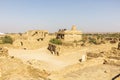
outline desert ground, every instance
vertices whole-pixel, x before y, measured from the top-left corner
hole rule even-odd
[[[50,39],[45,39],[45,41],[40,41],[40,44],[36,44],[28,43],[30,44],[26,43],[28,47],[21,45],[23,46],[17,46],[17,47],[12,44],[0,44],[0,80],[120,80],[120,58],[119,41],[115,43],[113,42],[114,43],[107,42],[103,44],[99,44],[95,43],[96,44],[86,43],[79,45],[75,46],[67,45],[68,46],[60,45],[61,51],[58,56],[53,52],[51,52],[48,48],[49,40],[55,36],[51,37],[49,36]],[[37,48],[33,48],[32,44],[33,45],[38,47]],[[85,56],[84,59],[83,61],[83,56]],[[32,41],[35,43],[37,42]]]
[[[47,49],[46,47],[41,48],[39,49],[33,50],[15,49],[9,49],[9,55],[19,59],[23,61],[25,65],[26,64],[29,65],[33,67],[41,70],[42,69],[43,69],[49,73],[51,74],[48,77],[48,79],[53,80],[86,80],[110,80],[115,76],[120,73],[120,66],[113,65],[109,64],[103,64],[103,58],[98,58],[89,60],[84,62],[80,62],[79,60],[81,57],[81,55],[91,51],[93,52],[100,51],[106,51],[106,45],[103,45],[97,46],[94,45],[90,47],[84,47],[79,50],[77,48],[75,49],[72,48],[67,51],[65,50],[63,54],[59,56],[52,55]],[[109,50],[111,48],[110,44],[107,48]],[[116,46],[118,45],[113,45]]]

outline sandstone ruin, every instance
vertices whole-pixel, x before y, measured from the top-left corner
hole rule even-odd
[[[118,44],[118,50],[120,50],[120,41]]]
[[[62,45],[58,45],[50,43],[49,43],[48,47],[48,51],[49,49],[51,53],[54,54],[59,55],[62,47],[67,46],[72,47],[76,47],[77,45],[80,46],[78,44],[74,43],[74,42],[82,40],[82,32],[78,30],[77,30],[75,25],[73,25],[71,29],[71,30],[64,29],[60,29],[56,34],[56,39],[61,40],[62,41]],[[61,47],[60,48],[60,46],[61,46]]]
[[[33,40],[39,41],[43,41],[48,34],[48,31],[42,30],[31,30],[27,32],[26,33],[27,38],[28,36],[28,40],[32,41]]]
[[[57,34],[56,38],[59,39],[63,40],[64,41],[78,41],[82,39],[82,32],[78,30],[77,30],[75,25],[73,25],[71,29],[71,30],[64,29],[60,29],[56,34]]]
[[[14,46],[18,48],[20,47],[26,49],[24,48],[28,49],[26,48],[31,49],[35,49],[41,47],[39,46],[43,44],[43,41],[45,41],[44,38],[45,40],[48,34],[48,31],[44,30],[31,30],[25,33],[21,34],[21,37],[19,34],[20,37],[19,38],[15,38],[15,41],[13,43]],[[34,45],[33,46],[33,44],[34,44]]]
[[[53,55],[55,55],[59,56],[60,54],[60,46],[58,45],[53,44],[49,43],[48,47],[48,51],[49,49],[50,51]]]
[[[49,34],[48,31],[40,30],[31,30],[25,33],[5,34],[12,37],[14,41],[13,44],[0,44],[0,80],[51,80],[89,80],[94,80],[92,79],[99,80],[105,80],[103,79],[109,80],[114,79],[114,78],[119,79],[119,75],[117,78],[116,77],[120,72],[120,45],[119,34],[113,34],[113,35],[109,34],[85,34],[78,30],[77,30],[75,26],[73,26],[71,30],[67,30],[65,29],[59,30],[56,34]],[[58,44],[52,43],[49,41],[52,39],[58,40],[62,41],[62,44]],[[113,37],[116,35],[118,36]],[[52,53],[53,55],[50,54]]]

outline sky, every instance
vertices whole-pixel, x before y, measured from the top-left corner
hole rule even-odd
[[[37,30],[35,29],[42,30],[47,30],[50,32],[57,32],[59,28],[60,29],[71,29],[72,24],[73,25],[76,25],[78,30],[80,30],[84,32],[120,32],[120,0],[0,0],[0,32],[7,33],[14,33],[25,32],[29,30]]]

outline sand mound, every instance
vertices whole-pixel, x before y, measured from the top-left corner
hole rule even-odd
[[[31,66],[23,63],[20,59],[14,58],[13,56],[11,57],[7,54],[8,53],[4,51],[6,50],[1,49],[0,60],[0,80],[44,80],[48,78],[46,77],[50,75],[50,74],[46,72],[46,71],[42,69],[38,69]]]
[[[0,58],[0,64],[1,76],[1,80],[30,80],[31,79],[36,80],[40,80],[38,79],[42,80],[46,79],[49,74],[50,76],[50,74],[46,72],[47,71],[40,69],[42,70],[40,70],[36,68],[31,67],[33,66],[29,66],[25,64],[20,60],[18,59],[12,58],[8,57],[10,58]]]

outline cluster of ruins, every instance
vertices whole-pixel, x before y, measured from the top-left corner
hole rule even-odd
[[[57,31],[56,34],[56,39],[63,41],[62,42],[62,46],[61,44],[62,48],[64,46],[70,46],[74,47],[74,41],[78,41],[82,40],[82,32],[78,30],[77,30],[75,25],[73,25],[71,29],[72,30],[63,29],[59,29],[58,33]],[[59,55],[61,50],[60,47],[60,45],[56,45],[51,43],[49,43],[48,48],[52,54],[54,54]],[[76,44],[75,43],[75,45],[76,45]]]
[[[7,35],[12,37],[13,41],[13,44],[14,48],[18,48],[29,49],[36,49],[41,47],[39,46],[44,46],[42,45],[47,44],[48,46],[48,48],[52,54],[54,54],[59,55],[60,51],[60,46],[61,46],[60,44],[59,46],[55,44],[49,43],[49,40],[52,39],[47,36],[50,36],[48,31],[44,30],[30,30],[24,33],[15,33],[7,34]],[[63,46],[74,46],[74,42],[73,44],[74,41],[78,41],[82,40],[82,32],[78,30],[77,29],[75,25],[73,25],[71,29],[72,30],[63,29],[59,29],[59,31],[55,33],[55,37],[53,38],[55,38],[62,41],[63,44],[61,45]]]
[[[12,56],[14,55],[9,56],[8,50],[10,50],[14,52],[13,47],[14,49],[16,48],[21,50],[27,52],[27,51],[32,51],[33,48],[34,49],[41,49],[39,50],[35,50],[35,53],[40,53],[41,55],[32,54],[35,56],[38,56],[38,59],[39,60],[33,58],[32,57],[30,61],[27,61],[27,66],[33,66],[31,67],[27,67],[26,71],[32,72],[32,73],[30,76],[36,74],[38,75],[37,79],[40,76],[45,76],[45,80],[49,80],[47,78],[47,76],[52,75],[45,71],[44,69],[48,70],[50,69],[45,67],[51,66],[50,67],[51,69],[54,65],[52,63],[54,63],[58,68],[59,61],[60,59],[60,66],[63,64],[68,65],[68,63],[70,67],[66,66],[65,69],[68,68],[68,71],[73,72],[73,68],[77,69],[83,69],[79,66],[86,67],[86,69],[89,65],[89,67],[99,65],[114,65],[119,67],[120,65],[120,38],[118,37],[109,37],[103,34],[93,34],[87,35],[82,33],[81,31],[77,30],[75,25],[73,25],[71,29],[72,30],[63,29],[59,29],[54,35],[50,35],[48,31],[44,30],[31,30],[24,33],[12,34],[5,34],[7,35],[11,37],[12,37],[13,41],[14,41],[12,45],[10,43],[10,49],[6,47],[1,47],[0,45],[0,56],[1,60],[4,58],[6,59],[2,60],[10,64],[9,60],[10,61],[12,62],[12,66],[11,68],[15,68],[13,66],[14,66],[13,63],[20,65],[20,69],[18,66],[18,72],[23,66],[24,65],[15,57],[19,55],[20,54]],[[53,39],[62,41],[62,44],[56,44],[49,41]],[[0,67],[0,78],[1,76],[2,78],[4,69],[1,69]],[[44,58],[42,63],[42,58],[40,61],[39,59],[41,58],[40,56],[45,57],[45,62],[44,64]],[[38,65],[40,69],[44,68],[43,70],[36,70],[36,66],[38,69]],[[96,42],[96,44],[90,42],[91,39],[94,43],[94,39]],[[108,70],[107,72],[106,69],[102,72],[107,73],[108,73]],[[6,35],[0,35],[0,37],[4,37]],[[29,55],[31,56],[31,52],[30,54],[27,53],[27,55]],[[53,54],[51,55],[47,54],[49,53]],[[47,60],[51,61],[47,63]],[[25,50],[27,49],[31,49],[31,50]],[[34,68],[31,68],[35,66],[35,70]],[[40,72],[39,74],[35,72],[39,72]],[[23,53],[24,57],[26,54],[24,55],[24,52]],[[61,62],[66,62],[66,64],[64,63]],[[39,65],[44,65],[44,67],[42,66]],[[24,70],[24,69],[20,71],[21,72]],[[3,75],[6,76],[6,73]],[[2,61],[1,62],[1,64],[3,64]],[[47,65],[50,64],[51,64],[53,65]],[[58,62],[56,61],[57,59],[58,61]],[[77,63],[77,64],[74,63],[78,62]],[[8,69],[10,69],[9,68],[5,68]],[[7,72],[9,71],[7,70],[6,70]],[[31,71],[34,71],[34,74],[33,72]],[[20,74],[24,75],[23,74],[23,73]],[[84,42],[84,47],[83,45]],[[56,56],[51,56],[54,55]],[[11,66],[6,66],[9,67]],[[14,69],[12,70],[15,71]],[[42,49],[41,47],[42,45]]]

